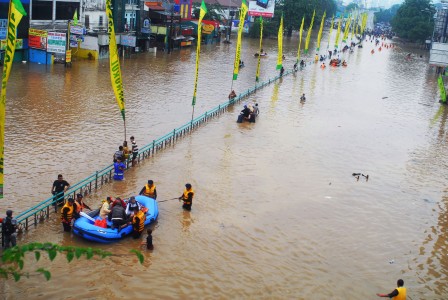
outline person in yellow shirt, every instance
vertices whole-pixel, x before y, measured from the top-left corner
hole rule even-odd
[[[397,287],[395,290],[388,294],[383,294],[377,293],[376,295],[380,297],[387,297],[391,298],[395,300],[406,300],[406,288],[402,286],[404,285],[404,281],[401,279],[400,278],[397,282]]]
[[[100,210],[100,216],[102,219],[106,219],[111,211],[110,206],[112,202],[112,198],[111,197],[107,197],[106,201],[104,201]]]

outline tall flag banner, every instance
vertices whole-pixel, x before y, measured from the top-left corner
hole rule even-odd
[[[315,50],[319,51],[321,42],[322,33],[324,25],[324,23],[326,15],[326,11],[325,10],[321,21],[320,28],[318,34],[317,45],[317,49]]]
[[[338,27],[336,35],[335,44],[336,45],[334,45],[336,49],[338,48],[339,40],[341,29],[342,18],[340,18],[338,23]]]
[[[73,20],[73,25],[76,25],[74,26],[78,25],[78,19],[77,10],[76,8],[74,13]]]
[[[194,90],[192,102],[192,106],[195,106],[197,93],[198,75],[200,56],[200,51],[202,35],[202,21],[207,12],[207,9],[204,0],[202,0],[201,6],[200,9],[200,14],[198,24],[198,34],[196,54],[196,60],[195,75]]]
[[[115,33],[114,29],[113,16],[111,6],[111,0],[106,0],[106,12],[108,19],[108,27],[109,45],[110,67],[110,71],[111,81],[114,92],[123,120],[125,122],[125,105],[124,92],[122,84],[122,79],[120,66],[117,46]]]
[[[354,34],[354,29],[356,25],[357,16],[355,13],[355,16],[353,18],[353,23],[351,29],[351,35],[350,39],[353,40]]]
[[[298,63],[300,58],[301,46],[303,31],[305,17],[303,17],[302,20],[300,28],[299,37],[299,41],[297,57],[296,63]]]
[[[304,52],[307,53],[308,53],[308,48],[310,40],[312,30],[314,21],[315,14],[315,10],[314,10],[311,22],[308,30],[306,39],[305,43],[305,47]]]
[[[23,16],[27,15],[20,1],[21,0],[11,0],[10,3],[8,15],[7,33],[6,46],[4,56],[4,60],[2,78],[2,84],[0,96],[0,199],[4,198],[3,197],[4,171],[4,146],[6,107],[6,88],[12,66],[16,45],[16,34],[17,28]]]
[[[440,91],[441,99],[443,103],[446,103],[446,92],[444,83],[441,73],[438,78],[438,83]]]
[[[278,53],[277,64],[276,69],[279,70],[282,68],[283,50],[282,52],[283,44],[283,14],[282,14],[280,22],[280,24],[278,32]]]
[[[327,49],[328,49],[330,44],[331,36],[333,30],[334,22],[334,16],[333,14],[330,26],[329,36],[328,38]]]
[[[345,44],[348,38],[348,35],[350,31],[351,17],[350,15],[346,22],[344,32],[343,39],[343,41]]]
[[[367,13],[363,13],[362,19],[361,30],[360,34],[363,35],[365,28],[366,28],[368,16]]]
[[[244,27],[244,23],[248,8],[246,1],[247,0],[243,0],[241,5],[239,22],[238,31],[238,35],[237,42],[235,59],[234,64],[233,80],[237,80],[237,79],[239,72],[239,68],[241,52],[242,36],[243,31]]]
[[[256,82],[260,81],[259,80],[260,72],[261,56],[262,52],[262,47],[263,29],[263,19],[261,15],[259,19],[260,23],[260,36],[259,51],[256,74]]]

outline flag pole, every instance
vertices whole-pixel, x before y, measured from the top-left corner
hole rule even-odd
[[[127,139],[126,128],[126,122],[124,118],[123,122],[124,120],[124,141],[128,141],[127,140],[126,137]]]
[[[193,106],[192,113],[191,121],[193,121],[194,116],[194,112],[195,106]]]

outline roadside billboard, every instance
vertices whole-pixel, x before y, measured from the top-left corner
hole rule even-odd
[[[268,18],[272,18],[274,16],[275,0],[250,0],[249,3],[248,15],[256,17],[256,16],[260,16]]]
[[[121,45],[125,46],[136,47],[136,36],[121,35],[121,42],[120,40]]]
[[[8,20],[6,19],[0,19],[0,39],[6,39],[7,31],[7,24]]]
[[[57,32],[48,32],[47,43],[47,52],[60,53],[65,54],[66,48],[66,35],[65,33]]]
[[[43,50],[46,50],[47,46],[47,38],[48,34],[47,31],[30,28],[29,27],[28,46],[31,48]]]

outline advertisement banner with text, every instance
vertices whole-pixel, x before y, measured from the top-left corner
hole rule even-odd
[[[46,50],[47,46],[47,38],[48,34],[47,31],[30,28],[29,29],[28,46],[31,48],[37,49]]]
[[[65,33],[55,32],[48,32],[47,43],[47,52],[49,52],[65,54],[66,48],[66,35]]]
[[[260,16],[268,18],[272,18],[274,16],[275,0],[251,0],[253,1],[249,1],[249,6],[248,15],[251,16]]]

